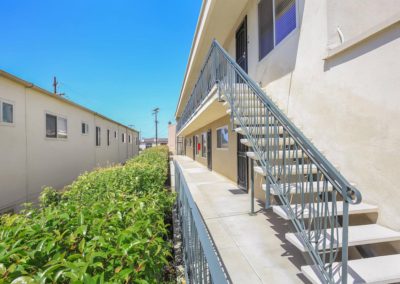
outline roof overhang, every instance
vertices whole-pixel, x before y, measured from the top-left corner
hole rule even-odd
[[[232,31],[232,29],[239,20],[238,18],[248,2],[248,0],[203,0],[203,2],[195,32],[183,82],[179,99],[176,110],[175,117],[179,118],[188,100],[193,87],[197,80],[205,58],[214,38],[225,47],[226,41]]]
[[[99,117],[126,128],[133,132],[140,133],[137,130],[122,124],[105,116],[85,107],[63,97],[59,95],[57,95],[31,83],[22,79],[3,70],[0,70],[0,76],[19,84],[24,86],[24,87],[32,89],[38,92],[49,96],[55,99],[59,100],[72,106],[75,107],[79,108],[85,111],[93,114]]]

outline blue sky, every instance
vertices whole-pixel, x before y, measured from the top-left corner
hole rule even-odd
[[[0,2],[0,68],[46,89],[52,90],[52,79],[55,74],[60,82],[59,91],[66,93],[67,98],[127,125],[132,124],[146,137],[154,136],[154,123],[151,111],[154,107],[160,107],[159,122],[159,136],[167,136],[167,124],[169,120],[173,121],[176,104],[178,99],[202,0],[149,1],[129,0],[103,1],[84,0],[43,0],[39,1],[5,0]]]

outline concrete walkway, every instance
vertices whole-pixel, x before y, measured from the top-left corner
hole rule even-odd
[[[256,203],[257,214],[253,216],[249,215],[250,211],[250,195],[240,189],[233,182],[218,174],[210,171],[202,165],[185,156],[173,156],[181,167],[186,181],[194,199],[203,217],[229,275],[233,283],[303,283],[307,281],[300,271],[300,266],[306,264],[303,255],[292,245],[285,240],[285,233],[291,231],[288,222],[269,211],[262,210],[262,205]]]

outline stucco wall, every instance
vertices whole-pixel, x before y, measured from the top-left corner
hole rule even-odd
[[[328,49],[339,44],[335,27],[340,26],[345,39],[350,39],[400,12],[400,6],[397,1],[341,1],[337,4],[318,0],[298,1],[298,28],[294,31],[263,59],[258,62],[258,34],[257,1],[251,0],[237,22],[238,26],[246,14],[248,23],[249,74],[256,82],[260,82],[267,92],[304,132],[327,157],[343,174],[350,181],[356,183],[366,202],[379,205],[380,211],[378,222],[400,231],[400,194],[398,194],[397,181],[400,174],[397,164],[400,159],[400,154],[397,148],[400,144],[400,129],[397,124],[400,119],[400,76],[398,59],[400,48],[400,23],[396,24],[371,36],[332,58],[325,59]],[[234,56],[235,52],[234,35],[237,26],[233,26],[224,47]]]
[[[95,167],[105,166],[122,162],[138,153],[137,145],[135,144],[137,133],[132,131],[132,144],[126,143],[122,144],[114,140],[113,129],[120,131],[128,129],[82,109],[73,106],[32,89],[28,88],[0,76],[0,98],[9,100],[14,103],[14,116],[15,122],[12,126],[0,125],[0,210],[10,208],[23,202],[36,200],[43,186],[50,186],[60,189],[74,180],[78,175]],[[67,118],[68,138],[62,139],[46,138],[46,112]],[[101,146],[95,146],[95,126],[101,127]],[[85,135],[81,133],[81,122],[89,124],[89,133]],[[110,129],[110,145],[107,147],[107,129]]]
[[[199,135],[199,142],[201,145],[201,134],[207,132],[210,128],[212,132],[212,169],[216,171],[230,179],[235,182],[237,181],[237,137],[236,133],[232,131],[229,120],[229,116],[224,116],[226,117],[221,118],[206,126],[201,128],[194,132],[184,137],[188,139],[193,139],[193,135]],[[229,144],[228,148],[223,149],[217,148],[217,128],[221,127],[224,126],[228,126],[229,134]],[[198,155],[195,156],[195,160],[207,166],[207,157],[202,157],[202,152],[200,151]],[[191,146],[186,145],[186,155],[191,158],[193,158],[193,141]]]

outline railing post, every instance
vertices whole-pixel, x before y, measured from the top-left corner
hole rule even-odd
[[[251,215],[253,215],[255,214],[254,209],[254,160],[252,159],[250,159],[250,168],[251,188]]]
[[[271,208],[270,193],[270,181],[268,175],[268,171],[265,179],[266,183],[266,191],[265,195],[266,199],[265,204],[265,209],[269,209]]]
[[[349,209],[349,203],[346,196],[345,198],[344,196],[343,207],[343,211],[342,232],[342,284],[347,284],[348,263],[348,235],[349,215],[348,211]]]

